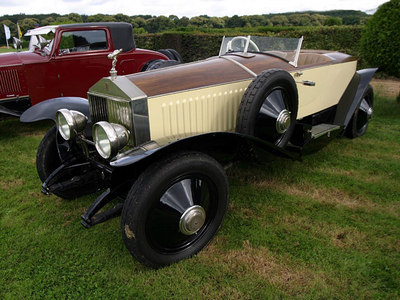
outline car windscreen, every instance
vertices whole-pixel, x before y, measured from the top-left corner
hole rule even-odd
[[[254,36],[238,36],[234,37],[224,37],[221,46],[219,56],[223,55],[227,53],[236,52],[252,53],[253,52],[268,54],[280,57],[284,59],[293,64],[297,61],[297,57],[301,47],[302,38],[282,38],[276,37]]]

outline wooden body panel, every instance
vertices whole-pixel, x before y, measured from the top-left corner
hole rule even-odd
[[[251,74],[236,64],[223,58],[215,57],[209,59],[197,62],[179,65],[173,67],[129,75],[126,77],[144,92],[148,97],[204,87],[207,86],[224,84],[236,81],[248,80],[254,78]],[[277,68],[292,73],[324,65],[336,64],[356,60],[348,55],[336,52],[316,51],[310,52],[307,50],[304,54],[313,53],[318,54],[320,52],[331,60],[327,62],[311,64],[296,68],[283,59],[265,54],[250,54],[248,57],[232,54],[225,56],[232,59],[243,65],[256,74],[258,74],[265,70]]]
[[[129,80],[139,87],[148,97],[149,120],[151,140],[168,139],[172,140],[203,133],[212,132],[235,131],[237,112],[244,92],[254,78],[249,72],[232,62],[221,58],[214,57],[205,61],[128,76]],[[316,86],[297,85],[299,96],[299,106],[297,120],[336,105],[348,85],[356,70],[356,61],[343,57],[348,61],[340,63],[334,60],[328,63],[309,65],[305,68],[295,68],[279,58],[265,59],[267,56],[259,55],[250,59],[237,56],[230,56],[257,74],[267,69],[275,68],[287,70],[297,81],[307,80],[316,82]],[[301,70],[302,75],[298,76]]]

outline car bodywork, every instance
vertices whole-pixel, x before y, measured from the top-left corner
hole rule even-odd
[[[0,54],[0,112],[14,115],[18,115],[30,106],[51,98],[72,96],[77,97],[86,97],[87,89],[101,78],[108,75],[111,63],[107,56],[117,49],[123,49],[115,69],[121,74],[129,74],[142,71],[151,60],[168,60],[167,56],[159,52],[136,48],[133,33],[132,25],[127,23],[86,23],[80,24],[52,25],[33,29],[24,34],[31,39],[28,51],[13,53]]]
[[[47,134],[38,150],[37,165],[44,193],[54,193],[64,198],[72,198],[99,190],[104,190],[82,217],[82,225],[90,227],[122,213],[121,228],[124,241],[130,252],[141,262],[152,267],[164,266],[195,254],[207,244],[219,228],[226,210],[228,194],[226,177],[221,166],[261,148],[270,153],[296,159],[303,150],[340,135],[359,136],[364,133],[372,114],[372,91],[368,85],[376,69],[356,71],[356,60],[347,54],[331,51],[300,51],[302,39],[273,41],[249,37],[224,38],[219,56],[197,62],[125,76],[112,76],[101,79],[89,89],[87,107],[79,111],[60,109],[56,115],[57,128]],[[118,197],[123,200],[111,209],[99,212],[107,203]],[[58,159],[57,165],[49,166],[49,153]],[[28,110],[24,119],[35,119]]]

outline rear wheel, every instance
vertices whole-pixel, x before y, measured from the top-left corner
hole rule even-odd
[[[228,206],[228,182],[223,167],[216,161],[207,155],[196,152],[189,152],[174,155],[156,162],[143,172],[131,189],[125,201],[121,218],[121,229],[124,242],[130,253],[142,263],[153,268],[159,268],[192,256],[197,253],[209,243],[220,227]]]
[[[355,111],[346,129],[346,136],[350,138],[355,138],[364,135],[367,129],[369,123],[373,115],[373,99],[374,95],[372,86],[368,84],[368,86],[357,109]]]
[[[239,109],[237,117],[236,132],[254,136],[283,148],[286,146],[293,132],[297,116],[298,102],[297,87],[291,75],[285,71],[277,69],[272,69],[261,73],[251,82],[243,97]]]
[[[175,60],[154,60],[148,64],[144,71],[154,70],[176,65],[180,64],[180,62]]]

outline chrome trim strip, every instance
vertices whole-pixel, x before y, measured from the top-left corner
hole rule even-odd
[[[29,95],[25,95],[23,96],[15,96],[17,97],[4,98],[0,99],[0,103],[2,101],[14,100],[17,100],[29,98]]]
[[[229,57],[223,56],[219,57],[226,60],[227,60],[231,62],[232,62],[240,67],[251,75],[251,76],[256,77],[257,77],[257,74],[255,73],[245,66],[237,61]]]

